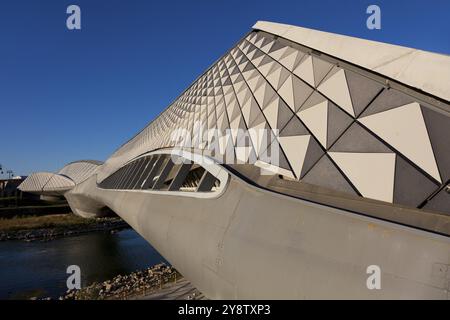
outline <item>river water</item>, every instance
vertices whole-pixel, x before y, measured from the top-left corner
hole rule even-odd
[[[37,241],[32,242],[16,241],[8,241],[0,242],[0,299],[26,299],[32,297],[49,297],[57,298],[67,290],[66,281],[70,275],[66,273],[67,267],[71,265],[78,265],[81,270],[81,286],[86,286],[94,282],[101,282],[120,274],[124,274],[148,267],[161,262],[165,262],[164,258],[149,244],[132,229],[126,229],[115,233],[105,232],[99,232],[70,237],[61,238],[45,242]]]

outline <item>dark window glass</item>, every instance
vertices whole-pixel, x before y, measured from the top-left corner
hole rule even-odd
[[[186,161],[182,162],[180,157],[167,154],[161,154],[142,157],[122,167],[101,182],[99,186],[102,188],[113,189],[146,189],[193,192],[208,192],[216,190],[220,186],[220,181],[202,167],[197,164]]]
[[[168,159],[164,168],[160,173],[158,179],[153,187],[153,189],[158,190],[168,190],[170,185],[182,164],[181,163],[181,158],[177,156],[173,155],[168,157]]]
[[[119,183],[118,189],[124,189],[130,173],[132,168],[132,164],[131,163],[125,166],[125,171],[123,176],[122,177],[120,182]]]
[[[144,168],[142,172],[142,173],[139,178],[135,184],[133,188],[136,189],[142,189],[142,187],[143,183],[149,174],[152,169],[154,164],[157,159],[157,156],[150,156],[146,159]]]
[[[219,180],[209,172],[207,170],[203,175],[197,189],[198,192],[208,192],[213,190],[213,188],[217,188],[219,185]]]
[[[197,165],[193,165],[191,169],[182,184],[182,185],[179,190],[182,191],[194,192],[197,188],[203,175],[205,171],[205,169],[204,168]]]
[[[167,158],[165,155],[157,155],[157,159],[153,165],[153,166],[148,175],[145,179],[143,183],[142,189],[150,189],[152,188],[155,181],[155,177],[157,177],[162,169]]]
[[[130,185],[129,185],[128,189],[134,189],[137,179],[138,180],[142,173],[145,167],[146,161],[146,157],[144,157],[137,160],[138,163],[135,171],[131,179]]]
[[[139,166],[140,162],[141,161],[135,161],[131,163],[131,167],[130,171],[127,175],[125,185],[124,183],[123,189],[130,189],[131,182]]]

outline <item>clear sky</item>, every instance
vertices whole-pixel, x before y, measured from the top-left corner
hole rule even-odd
[[[71,161],[82,159],[106,160],[113,151],[140,130],[184,90],[191,82],[247,32],[258,19],[290,24],[443,53],[450,54],[450,0],[421,1],[409,0],[382,1],[266,0],[168,0],[162,1],[126,0],[11,0],[2,2],[0,8],[0,164],[18,174],[28,174],[34,171],[55,171]],[[66,7],[71,4],[80,5],[82,30],[70,31],[66,28]],[[367,30],[366,25],[366,9],[372,3],[381,7],[381,30]]]

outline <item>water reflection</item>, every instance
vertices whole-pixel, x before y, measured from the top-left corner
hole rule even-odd
[[[75,264],[81,268],[81,278],[82,286],[109,279],[119,274],[124,274],[153,265],[165,260],[161,255],[133,230],[129,229],[112,234],[107,232],[93,233],[72,237],[63,238],[47,242],[30,242],[12,241],[0,242],[0,299],[23,298],[28,298],[32,296],[42,297],[47,296],[57,297],[66,291],[66,280],[69,275],[65,273],[67,266]]]

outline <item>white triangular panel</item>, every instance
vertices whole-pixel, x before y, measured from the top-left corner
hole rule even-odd
[[[270,84],[276,89],[278,89],[280,84],[279,84],[282,67],[278,65],[278,66],[274,68],[270,74],[266,77]]]
[[[268,52],[274,43],[274,41],[272,40],[265,45],[261,47],[261,50],[266,53],[268,53]]]
[[[289,76],[286,80],[282,85],[278,91],[278,93],[283,99],[290,108],[294,111],[295,109],[294,96],[293,91],[292,80],[292,76]]]
[[[267,63],[259,67],[258,68],[262,74],[266,77],[271,69],[273,68],[276,63],[277,62],[274,61]]]
[[[279,61],[282,65],[284,65],[287,69],[292,70],[296,61],[297,55],[297,50],[296,50],[292,48],[288,48],[288,49],[284,55],[283,55]]]
[[[360,122],[412,161],[438,181],[441,182],[440,176],[425,123],[422,114],[420,105],[416,102],[359,119]]]
[[[293,136],[279,137],[280,144],[285,153],[288,160],[291,165],[294,172],[298,180],[299,179],[303,166],[309,143],[311,136],[309,135],[304,135],[300,136]]]
[[[278,111],[279,102],[279,98],[278,97],[274,99],[273,100],[273,101],[269,103],[267,107],[263,110],[263,112],[269,124],[272,129],[277,129]]]
[[[249,99],[243,104],[242,108],[242,112],[244,119],[247,124],[249,123],[250,116],[251,106],[252,99]]]
[[[328,101],[326,100],[314,106],[300,111],[298,114],[300,118],[305,124],[322,145],[326,148],[327,146],[327,140],[328,106]]]
[[[314,74],[313,67],[312,58],[313,57],[309,56],[301,62],[296,68],[293,73],[312,86],[315,86],[314,79]]]
[[[251,128],[249,128],[249,134],[256,154],[259,155],[260,151],[264,151],[265,150],[261,150],[262,145],[264,141],[269,142],[267,137],[267,133],[265,129],[266,124],[267,123],[263,122]]]
[[[235,147],[235,149],[236,159],[240,162],[244,163],[248,163],[249,157],[251,155],[252,147]]]
[[[286,46],[282,48],[277,50],[270,53],[269,54],[273,59],[278,60],[283,56],[288,49],[289,47]]]
[[[347,83],[344,70],[341,69],[328,79],[319,86],[318,90],[333,101],[339,106],[350,114],[350,115],[355,116],[350,94]]]
[[[283,168],[281,168],[273,164],[270,164],[266,162],[261,160],[257,160],[254,165],[260,168],[261,168],[261,175],[272,175],[276,174],[281,175],[295,179],[295,177],[291,171]]]
[[[266,88],[266,83],[264,79],[264,83],[255,91],[254,92],[254,96],[258,103],[262,108],[263,105]]]
[[[395,158],[397,156],[393,153],[357,153],[335,152],[330,152],[329,154],[343,172],[363,196],[369,198],[393,203],[394,182],[395,172]]]
[[[252,59],[252,63],[256,66],[258,66],[264,57],[264,55],[262,55],[256,58]]]

